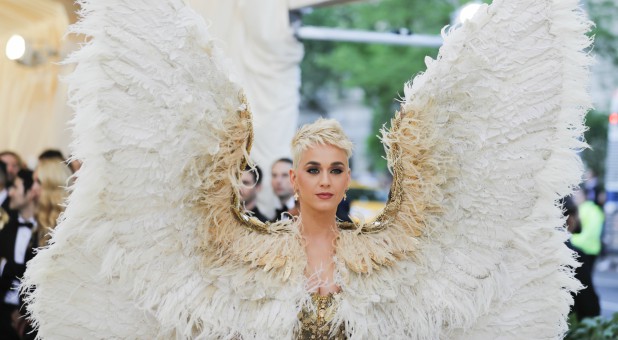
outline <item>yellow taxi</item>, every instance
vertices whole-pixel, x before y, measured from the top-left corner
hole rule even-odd
[[[350,212],[349,214],[353,221],[358,223],[362,221],[366,222],[373,221],[375,218],[385,207],[388,193],[380,189],[363,185],[355,181],[352,181],[350,188],[347,193],[347,197],[350,203]]]

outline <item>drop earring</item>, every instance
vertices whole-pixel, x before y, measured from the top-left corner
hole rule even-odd
[[[343,199],[344,201],[347,200],[347,193],[348,192],[344,193]]]
[[[296,191],[294,194],[294,200],[297,201],[298,201],[299,197],[298,193]]]

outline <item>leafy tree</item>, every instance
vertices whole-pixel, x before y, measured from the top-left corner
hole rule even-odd
[[[302,93],[305,106],[324,112],[325,93],[341,94],[344,89],[351,87],[360,87],[365,91],[367,103],[374,109],[373,134],[368,143],[374,157],[374,170],[385,169],[384,152],[381,144],[376,136],[383,125],[388,123],[398,107],[398,100],[403,88],[403,84],[425,69],[424,60],[426,55],[435,58],[438,49],[374,44],[364,44],[318,41],[305,41],[305,58],[301,64],[303,81]],[[441,28],[450,23],[452,12],[466,0],[436,0],[432,1],[392,0],[374,0],[344,5],[320,8],[303,17],[304,24],[318,26],[379,31],[396,31],[400,28],[408,28],[412,33],[429,34],[439,34]],[[587,0],[587,7],[590,17],[596,24],[591,34],[595,36],[594,52],[609,59],[618,67],[618,26],[614,23],[618,16],[618,6],[614,0]],[[583,152],[582,156],[587,165],[602,177],[604,172],[607,131],[607,116],[592,111],[587,118],[588,131],[585,136],[592,148]]]
[[[615,0],[587,0],[587,7],[590,18],[595,24],[591,33],[594,37],[595,41],[594,46],[594,52],[599,55],[610,59],[610,61],[618,68],[618,26],[615,21],[618,20],[618,5]]]
[[[593,318],[585,318],[581,321],[578,321],[574,314],[570,315],[569,322],[570,328],[564,339],[567,340],[603,340],[618,339],[618,313],[614,313],[611,319],[606,319],[602,316],[598,316]]]
[[[365,91],[367,103],[374,109],[373,127],[374,133],[368,141],[373,158],[374,170],[383,170],[386,166],[383,147],[377,136],[381,127],[389,122],[398,107],[398,100],[402,94],[404,83],[412,78],[417,73],[425,70],[424,56],[436,57],[438,49],[403,46],[316,41],[305,41],[305,58],[301,65],[303,81],[302,94],[305,105],[323,112],[323,92],[341,93],[345,88],[360,87]],[[438,35],[444,26],[450,24],[452,12],[464,1],[453,0],[415,1],[405,0],[382,0],[356,3],[317,9],[302,18],[305,25],[380,31],[397,31],[401,28],[405,28],[414,33]]]
[[[614,65],[614,70],[618,69],[618,26],[615,21],[618,20],[618,4],[613,0],[586,0],[588,14],[595,25],[590,33],[594,38],[594,44],[593,53],[599,57],[607,60]],[[607,135],[608,121],[607,112],[603,112],[591,111],[587,116],[586,124],[589,129],[585,135],[586,141],[590,144],[590,149],[584,151],[582,156],[587,165],[601,178],[604,178],[607,143]],[[618,72],[613,72],[615,75],[612,82],[615,86],[618,85]]]
[[[589,145],[590,148],[583,151],[582,158],[586,165],[596,173],[599,179],[604,178],[607,147],[608,115],[594,111],[590,111],[586,117],[586,124],[588,129],[585,133],[585,139]]]

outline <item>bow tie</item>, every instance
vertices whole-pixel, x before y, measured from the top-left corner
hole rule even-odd
[[[20,222],[19,221],[18,226],[23,226],[27,227],[31,229],[33,228],[33,223],[27,222]]]

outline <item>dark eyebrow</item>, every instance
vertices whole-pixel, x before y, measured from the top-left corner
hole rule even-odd
[[[310,161],[306,163],[305,166],[311,165],[316,166],[320,166],[321,164],[319,162],[315,161]],[[338,161],[336,162],[331,163],[331,166],[345,166],[345,164],[341,162]]]

